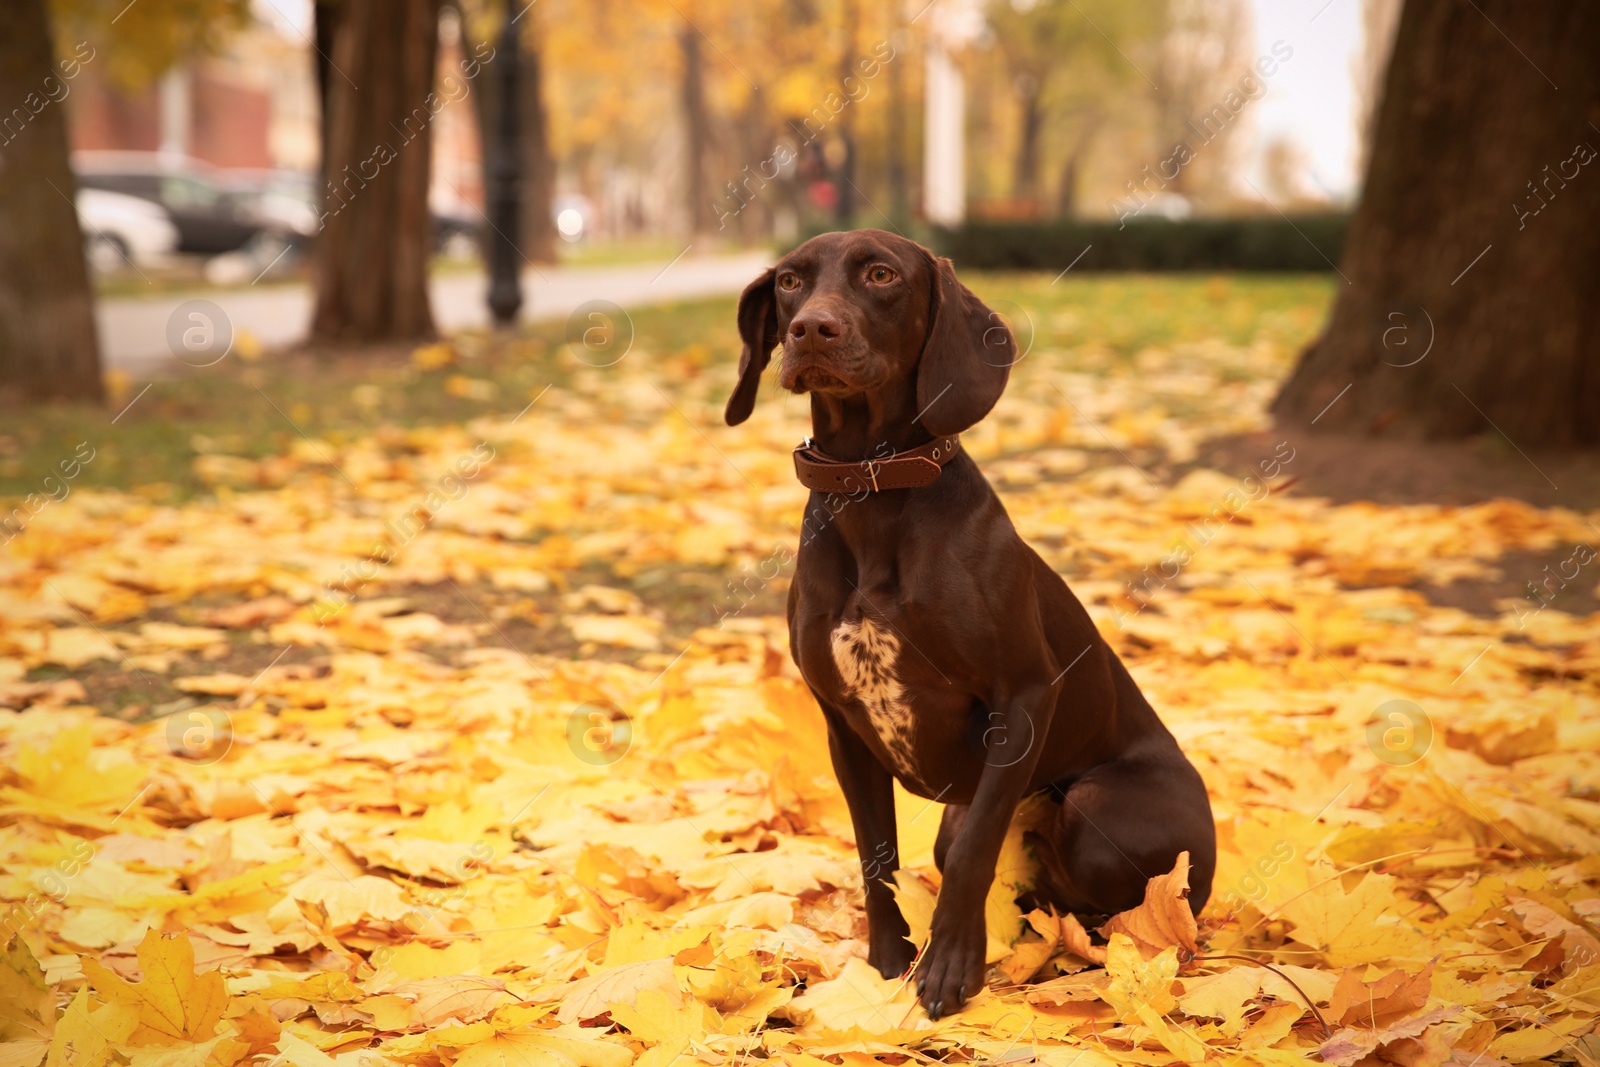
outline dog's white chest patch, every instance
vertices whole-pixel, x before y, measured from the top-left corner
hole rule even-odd
[[[895,669],[900,650],[900,639],[890,631],[880,629],[869,620],[864,618],[858,622],[842,622],[831,635],[831,648],[834,661],[848,693],[860,702],[891,757],[894,771],[902,777],[914,777],[916,773],[911,744],[911,711],[901,683],[896,676]]]

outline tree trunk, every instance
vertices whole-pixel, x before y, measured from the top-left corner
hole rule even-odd
[[[530,43],[528,37],[539,34],[536,25],[528,28],[521,36],[523,56],[520,110],[524,156],[522,172],[522,248],[528,259],[534,263],[552,264],[558,262],[557,237],[552,210],[555,194],[556,164],[550,150],[548,117],[544,94],[542,45],[537,39]]]
[[[1495,429],[1519,447],[1600,443],[1600,130],[1593,102],[1600,98],[1600,7],[1590,4],[1532,5],[1511,0],[1481,0],[1479,6],[1410,0],[1402,14],[1378,114],[1364,195],[1351,223],[1342,265],[1344,277],[1327,329],[1307,350],[1272,406],[1281,423],[1370,435],[1450,439]]]
[[[698,31],[686,21],[680,31],[680,44],[683,61],[681,95],[685,124],[685,191],[691,235],[696,236],[712,232],[711,200],[705,179],[705,160],[710,138],[709,119],[704,90],[704,75]]]
[[[1058,194],[1058,214],[1064,217],[1073,217],[1077,212],[1080,174],[1083,162],[1103,120],[1099,112],[1091,112],[1083,120],[1077,137],[1069,150],[1063,166]]]
[[[1019,105],[1019,137],[1013,175],[1013,197],[1019,200],[1031,200],[1038,194],[1038,180],[1040,137],[1043,125],[1043,113],[1040,99],[1042,87],[1038,78],[1027,72],[1017,75],[1015,83]]]
[[[835,224],[842,229],[850,229],[857,214],[857,187],[855,181],[856,147],[848,118],[841,117],[834,130],[839,148],[838,164],[832,174],[837,194],[834,207]]]
[[[21,0],[12,5],[4,34],[0,34],[0,101],[9,110],[0,115],[0,392],[27,399],[66,399],[99,402],[104,399],[90,287],[74,201],[75,183],[69,165],[65,115],[61,103],[50,99],[52,88],[58,93],[62,75],[56,68],[45,0]]]
[[[329,94],[326,173],[332,185],[324,191],[324,227],[315,248],[316,308],[312,332],[313,343],[355,344],[426,339],[434,335],[427,285],[432,238],[428,202],[432,115],[444,102],[433,93],[440,0],[346,0],[341,5],[331,61],[334,71]]]
[[[760,241],[772,235],[772,198],[776,192],[768,193],[766,180],[761,173],[760,164],[752,165],[747,163],[729,185],[734,186],[729,194],[746,205],[737,215],[737,228],[740,241],[750,244]],[[774,142],[764,91],[758,86],[748,95],[738,126],[740,134],[739,157],[744,160],[760,160],[769,153]],[[750,181],[753,172],[758,181]]]
[[[327,167],[330,156],[328,136],[331,128],[330,104],[331,82],[337,75],[333,72],[329,58],[332,54],[339,17],[338,0],[315,0],[313,8],[314,58],[318,96],[319,148],[319,197],[330,176]]]
[[[1081,157],[1079,153],[1074,152],[1069,154],[1063,164],[1058,196],[1057,212],[1062,217],[1072,217],[1077,214],[1078,200],[1078,188],[1080,181]]]

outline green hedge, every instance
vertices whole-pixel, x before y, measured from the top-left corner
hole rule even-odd
[[[1340,258],[1349,218],[1348,214],[1318,214],[1285,218],[1278,216],[1186,219],[1139,218],[1120,226],[1117,221],[1063,220],[1031,222],[969,222],[956,229],[935,228],[930,236],[933,246],[962,268],[1061,271],[1076,260],[1074,271],[1178,271],[1201,270],[1282,271],[1331,271]]]

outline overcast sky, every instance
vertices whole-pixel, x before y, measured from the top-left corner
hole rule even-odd
[[[1356,129],[1354,72],[1359,51],[1363,46],[1360,13],[1361,0],[1251,0],[1255,23],[1256,54],[1266,54],[1274,41],[1282,40],[1295,51],[1270,81],[1268,94],[1254,104],[1255,158],[1248,177],[1264,191],[1259,168],[1262,149],[1276,137],[1285,137],[1298,145],[1308,157],[1310,184],[1335,198],[1348,198],[1354,191],[1360,177],[1355,173]]]

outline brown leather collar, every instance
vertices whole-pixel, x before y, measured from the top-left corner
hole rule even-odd
[[[833,493],[854,494],[892,489],[922,488],[938,479],[944,465],[952,459],[960,448],[959,435],[949,435],[903,452],[893,453],[881,459],[858,461],[843,461],[832,458],[813,445],[809,437],[793,451],[797,479],[809,489]]]

